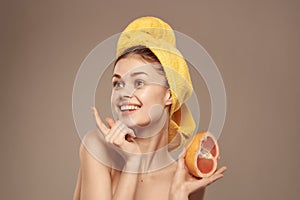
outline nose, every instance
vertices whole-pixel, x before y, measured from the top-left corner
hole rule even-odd
[[[129,85],[125,86],[125,87],[121,89],[120,94],[120,98],[131,98],[133,95],[135,90],[134,87],[133,87]]]

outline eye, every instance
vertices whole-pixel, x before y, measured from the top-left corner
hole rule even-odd
[[[113,84],[113,88],[120,88],[124,87],[125,83],[124,85],[124,82],[120,81],[114,81]]]
[[[143,87],[145,84],[146,83],[142,80],[136,80],[135,83],[135,87],[138,88]]]

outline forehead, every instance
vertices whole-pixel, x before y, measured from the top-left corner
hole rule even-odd
[[[114,74],[117,74],[121,76],[125,76],[127,74],[138,72],[146,72],[147,74],[156,75],[158,74],[157,70],[155,70],[153,66],[155,65],[159,65],[159,63],[151,63],[147,61],[144,60],[141,56],[133,54],[119,60],[116,64],[114,70]]]

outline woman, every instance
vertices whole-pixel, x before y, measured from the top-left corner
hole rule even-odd
[[[203,199],[205,187],[223,176],[226,167],[222,167],[209,178],[197,179],[189,174],[185,167],[184,162],[185,151],[182,152],[177,161],[170,156],[169,152],[182,146],[185,140],[194,130],[194,122],[185,102],[191,94],[192,86],[186,63],[175,46],[175,39],[174,34],[170,26],[158,18],[150,17],[142,17],[130,23],[119,38],[117,53],[112,81],[112,91],[111,102],[117,117],[116,121],[110,118],[106,118],[107,125],[103,122],[96,108],[92,108],[97,125],[99,129],[88,132],[83,140],[80,150],[81,167],[75,192],[74,199],[92,200],[97,199],[168,199],[172,200],[181,199]]]

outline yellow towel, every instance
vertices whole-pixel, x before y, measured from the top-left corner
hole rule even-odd
[[[122,33],[118,41],[117,52],[117,58],[127,49],[134,46],[142,45],[148,47],[157,57],[161,63],[165,71],[172,95],[172,103],[170,111],[170,118],[168,136],[169,148],[172,150],[179,147],[183,142],[186,139],[192,134],[195,128],[195,123],[189,110],[185,103],[192,93],[193,89],[188,67],[182,55],[176,47],[175,35],[171,27],[166,23],[157,17],[148,16],[136,19],[129,24]],[[176,137],[178,132],[180,137]]]

